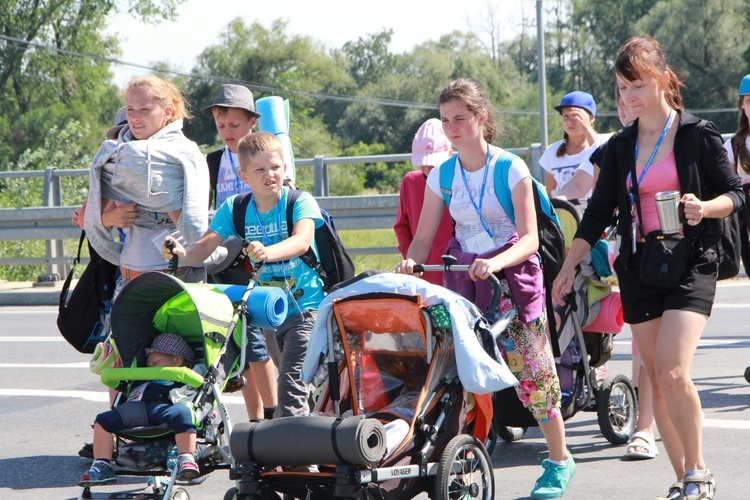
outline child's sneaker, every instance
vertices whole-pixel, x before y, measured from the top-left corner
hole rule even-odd
[[[177,479],[183,481],[188,481],[192,480],[196,478],[200,475],[200,471],[198,466],[196,462],[192,458],[183,458],[178,460],[177,467]]]
[[[576,467],[573,457],[569,454],[568,462],[566,466],[559,466],[545,459],[541,464],[545,470],[542,476],[538,479],[530,496],[533,499],[545,499],[558,498],[563,496],[571,479],[575,473]]]
[[[110,464],[102,461],[95,461],[92,465],[88,472],[84,473],[79,481],[78,485],[82,487],[112,483],[116,482],[116,477],[113,469]]]

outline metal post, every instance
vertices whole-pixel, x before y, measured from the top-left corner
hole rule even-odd
[[[543,0],[537,0],[536,5],[537,9],[537,30],[538,58],[539,103],[540,109],[540,140],[542,151],[546,149],[548,145],[547,112],[546,95],[546,79],[545,60],[544,37],[543,8]]]
[[[324,155],[319,155],[314,157],[313,161],[314,175],[314,195],[316,198],[325,196],[326,189],[324,175]]]
[[[43,198],[42,202],[45,207],[61,205],[61,181],[59,176],[55,175],[56,167],[46,167],[45,172],[44,179]],[[64,256],[64,244],[63,240],[45,240],[46,258],[51,259]],[[38,278],[38,282],[42,283],[58,281],[64,274],[63,266],[56,264],[47,264],[47,275]]]

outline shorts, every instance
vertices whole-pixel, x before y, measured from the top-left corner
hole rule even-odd
[[[245,369],[249,369],[249,363],[256,362],[264,362],[271,359],[264,336],[263,330],[258,327],[248,325],[246,330],[247,332],[246,363]]]
[[[630,257],[626,270],[619,259],[615,261],[614,266],[620,288],[625,323],[636,324],[660,318],[665,310],[687,310],[710,316],[715,295],[718,266],[717,255],[713,246],[704,252],[700,246],[693,251],[686,270],[677,286],[670,288],[657,288],[642,282],[639,272],[643,245],[639,243],[636,247],[636,253]]]

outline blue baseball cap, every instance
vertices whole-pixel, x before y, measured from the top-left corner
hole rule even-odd
[[[742,80],[739,89],[738,94],[739,96],[750,95],[750,74],[747,74]]]
[[[592,116],[596,117],[596,104],[592,95],[582,91],[575,91],[565,95],[558,106],[554,108],[561,114],[564,107],[576,107],[584,109],[589,112]]]

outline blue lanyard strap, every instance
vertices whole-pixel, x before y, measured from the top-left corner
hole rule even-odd
[[[670,108],[670,114],[666,123],[651,154],[641,174],[638,179],[637,184],[639,187],[647,172],[664,138],[672,121],[674,114],[674,110]],[[636,136],[635,147],[635,158],[637,161],[638,153],[638,140]]]
[[[481,210],[483,203],[484,191],[487,181],[490,160],[491,156],[490,146],[487,142],[487,152],[485,170],[479,196],[479,205],[477,205],[471,195],[464,169],[460,168],[462,179],[469,198],[473,206],[479,217],[480,221],[491,239],[493,235],[481,212]]]
[[[254,200],[252,196],[251,196],[250,200],[253,206],[257,222],[263,235],[264,241],[264,245],[267,246],[271,245],[272,243],[264,227],[264,225],[261,219]],[[281,202],[282,198],[280,195],[279,200],[277,207],[278,228],[279,238],[281,240],[283,239],[281,221]]]
[[[231,150],[227,147],[226,149],[228,154],[229,159],[234,175],[234,194],[239,194],[239,181],[238,170],[235,164]]]

